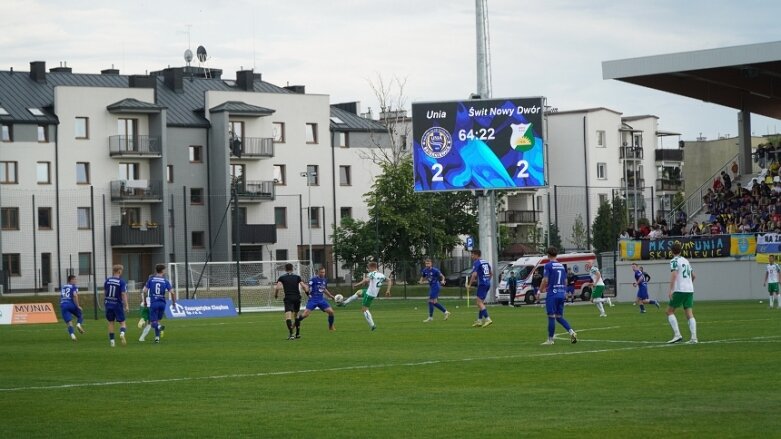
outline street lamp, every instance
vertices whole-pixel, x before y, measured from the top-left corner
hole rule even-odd
[[[310,269],[313,270],[313,256],[312,241],[312,237],[311,198],[311,185],[312,179],[317,176],[317,172],[308,168],[306,172],[301,172],[299,176],[306,178],[308,191],[308,205],[307,209],[308,213],[307,215],[308,221],[308,231],[309,251],[309,255]]]

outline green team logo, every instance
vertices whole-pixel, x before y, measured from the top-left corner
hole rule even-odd
[[[534,147],[535,141],[531,122],[527,124],[520,123],[522,124],[511,124],[512,133],[510,139],[510,146],[515,150],[521,152],[525,152],[530,150]]]

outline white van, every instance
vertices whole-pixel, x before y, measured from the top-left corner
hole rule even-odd
[[[523,301],[528,304],[533,302],[532,296],[526,294],[532,290],[532,282],[533,274],[538,271],[541,275],[545,264],[549,262],[548,257],[543,255],[521,257],[516,260],[511,267],[507,268],[502,272],[496,299],[503,304],[509,304],[509,294],[506,288],[506,280],[512,271],[518,279],[516,293],[515,302]],[[557,260],[567,268],[571,268],[576,276],[575,295],[584,301],[590,300],[592,288],[590,284],[591,280],[588,271],[592,265],[596,264],[596,255],[592,253],[565,253],[557,256]],[[539,297],[544,298],[544,293]]]

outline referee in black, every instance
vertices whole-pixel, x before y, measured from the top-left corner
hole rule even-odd
[[[302,287],[307,293],[307,286],[298,274],[293,273],[293,264],[287,263],[285,266],[286,273],[279,277],[275,286],[274,298],[278,300],[279,290],[282,289],[284,293],[284,305],[286,324],[288,328],[289,334],[288,340],[293,340],[301,337],[299,333],[300,327],[297,323],[295,326],[295,336],[293,332],[294,325],[293,323],[296,318],[301,306],[301,295],[299,287]]]

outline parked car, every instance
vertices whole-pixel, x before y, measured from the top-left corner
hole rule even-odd
[[[459,271],[451,273],[445,276],[445,286],[455,286],[462,287],[466,285],[466,280],[470,275],[473,268],[469,267]]]

